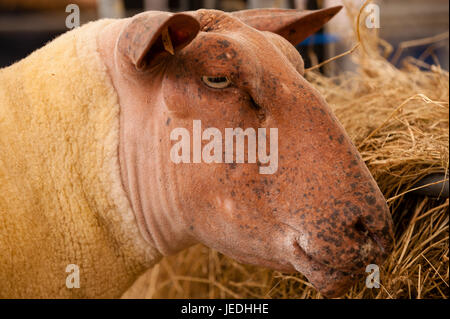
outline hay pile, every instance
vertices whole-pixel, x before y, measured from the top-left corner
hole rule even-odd
[[[382,56],[391,49],[372,33],[359,34],[363,42],[351,55],[358,67],[357,72],[341,74],[331,79],[313,71],[307,72],[307,77],[324,96],[356,145],[388,201],[393,217],[395,228],[395,246],[392,254],[380,269],[381,289],[366,289],[364,282],[358,283],[343,298],[449,298],[449,258],[448,199],[433,199],[407,193],[418,180],[431,173],[448,171],[449,159],[449,74],[435,65],[429,66],[420,61],[409,58],[403,60],[403,68],[397,69]],[[204,246],[199,245],[164,260],[144,275],[124,296],[135,298],[321,298],[320,294],[312,287],[302,275],[287,275],[257,267],[242,265]],[[347,6],[348,12],[355,17],[355,10]]]

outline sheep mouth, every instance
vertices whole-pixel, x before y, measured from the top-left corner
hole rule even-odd
[[[291,263],[294,269],[306,276],[310,283],[326,298],[333,298],[342,296],[356,281],[362,277],[362,272],[348,272],[331,267],[322,263],[306,253],[306,252],[297,241],[293,241],[295,258]]]

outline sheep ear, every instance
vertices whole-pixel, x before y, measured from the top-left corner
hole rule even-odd
[[[283,37],[294,45],[296,45],[317,31],[335,15],[341,10],[342,6],[336,6],[319,10],[305,11],[300,11],[293,9],[252,9],[233,12],[232,15],[238,18],[248,25],[261,31],[268,31],[273,32]]]
[[[199,31],[200,26],[197,20],[193,17],[189,15],[180,13],[175,14],[163,12],[152,13],[150,12],[145,12],[134,17],[124,29],[119,37],[117,48],[119,52],[129,59],[130,62],[139,70],[154,66],[170,56],[175,54],[189,44],[195,38]]]

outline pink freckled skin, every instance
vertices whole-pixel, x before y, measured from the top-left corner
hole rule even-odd
[[[303,60],[293,45],[315,32],[340,9],[331,8],[316,12],[301,13],[290,10],[251,10],[231,14],[213,10],[203,10],[177,14],[146,12],[131,18],[116,21],[105,28],[98,38],[100,51],[117,92],[121,109],[119,154],[123,184],[144,238],[165,255],[173,254],[195,243],[200,242],[242,262],[290,272],[297,271],[304,273],[315,287],[327,297],[342,295],[361,275],[369,263],[381,264],[386,257],[392,242],[392,221],[384,198],[356,149],[322,97],[303,77]],[[272,175],[260,175],[258,164],[174,164],[169,157],[173,143],[169,137],[173,128],[186,128],[191,133],[193,120],[201,120],[204,127],[217,127],[222,133],[227,128],[278,128],[278,170]],[[204,76],[227,76],[233,84],[225,89],[214,89],[206,86],[200,79]],[[176,54],[165,52],[160,34],[167,26]]]

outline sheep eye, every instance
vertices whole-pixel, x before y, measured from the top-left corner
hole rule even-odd
[[[228,87],[231,83],[231,81],[226,77],[220,77],[206,76],[202,76],[202,81],[208,86],[212,88],[221,89]]]

